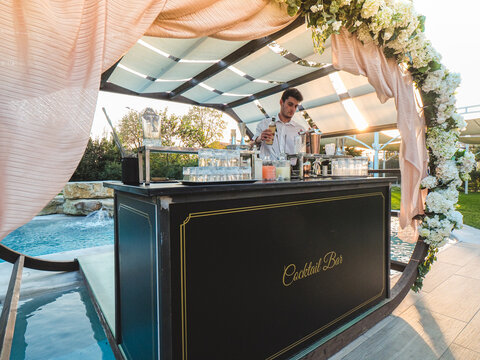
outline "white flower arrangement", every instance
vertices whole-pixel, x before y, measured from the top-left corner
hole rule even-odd
[[[436,173],[437,179],[444,184],[447,184],[453,181],[455,181],[459,179],[459,170],[458,170],[456,162],[453,160],[447,160],[439,163],[435,169]]]
[[[428,212],[442,214],[454,209],[454,202],[449,200],[440,193],[435,191],[431,191],[427,196],[426,201],[426,207]]]
[[[419,229],[419,235],[424,242],[430,245],[426,262],[418,266],[423,269],[414,287],[417,290],[421,288],[421,279],[428,270],[440,245],[445,242],[454,227],[462,227],[463,217],[455,208],[458,198],[458,188],[462,180],[468,179],[468,175],[476,164],[473,154],[459,149],[458,138],[461,130],[467,126],[462,116],[455,112],[455,92],[460,82],[460,75],[448,71],[441,63],[441,56],[426,38],[424,32],[424,17],[416,13],[411,0],[318,0],[312,7],[312,0],[273,0],[286,5],[288,13],[293,16],[299,12],[305,14],[308,26],[312,29],[312,35],[316,51],[322,54],[325,42],[331,34],[338,33],[342,26],[356,35],[364,44],[373,42],[382,48],[386,57],[396,59],[397,63],[409,71],[423,100],[423,110],[427,124],[426,144],[429,151],[429,161],[430,175],[421,181],[421,187],[429,190],[426,201],[426,213]]]
[[[438,183],[437,178],[434,176],[426,176],[421,182],[421,187],[424,188],[428,189],[432,189],[436,187]]]
[[[453,157],[458,149],[457,145],[457,141],[458,137],[454,132],[450,131],[445,131],[444,129],[437,127],[430,127],[427,132],[427,136],[426,145],[430,148],[433,155],[438,159],[444,161]]]

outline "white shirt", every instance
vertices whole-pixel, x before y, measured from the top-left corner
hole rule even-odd
[[[282,122],[278,116],[275,119],[276,131],[274,138],[273,145],[268,145],[262,140],[260,151],[260,156],[263,160],[267,154],[272,160],[276,160],[281,153],[292,154],[296,153],[295,148],[294,140],[300,131],[305,129],[303,127],[292,120],[287,123]],[[262,132],[268,128],[268,126],[272,120],[272,118],[266,118],[260,122],[257,126],[254,139],[256,139]]]

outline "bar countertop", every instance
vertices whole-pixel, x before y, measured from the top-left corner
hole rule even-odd
[[[244,183],[227,183],[217,184],[201,183],[194,185],[184,185],[181,181],[175,182],[153,183],[149,185],[141,185],[137,186],[124,184],[119,181],[113,182],[105,182],[104,186],[111,188],[117,191],[149,197],[149,196],[189,195],[210,193],[237,192],[268,190],[285,190],[289,189],[304,190],[321,187],[326,190],[336,188],[343,186],[357,186],[361,187],[370,186],[376,186],[396,181],[396,177],[340,177],[338,178],[327,177],[313,179],[285,181],[286,182],[259,181]]]

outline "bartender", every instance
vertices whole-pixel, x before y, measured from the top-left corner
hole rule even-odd
[[[295,144],[295,138],[304,128],[293,120],[291,120],[303,98],[302,94],[296,88],[288,88],[282,95],[280,102],[280,111],[275,118],[266,118],[259,123],[256,129],[254,140],[255,145],[260,146],[260,156],[263,160],[267,154],[273,160],[277,159],[281,153],[292,154],[296,153]],[[276,127],[275,133],[269,129],[269,125],[274,119]],[[266,143],[273,141],[272,146]]]

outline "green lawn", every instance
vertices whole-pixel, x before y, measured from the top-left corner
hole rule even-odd
[[[394,210],[399,210],[400,208],[400,201],[401,195],[400,188],[397,187],[393,187],[391,193],[391,209]]]
[[[464,224],[480,229],[480,193],[470,193],[468,194],[460,193],[459,198],[458,206],[458,210],[463,214],[464,218]]]
[[[463,214],[464,220],[464,224],[480,229],[480,193],[471,193],[467,194],[461,193],[459,195],[458,210]],[[399,188],[392,188],[391,197],[391,208],[394,210],[399,210],[400,206],[400,197],[401,193]]]

